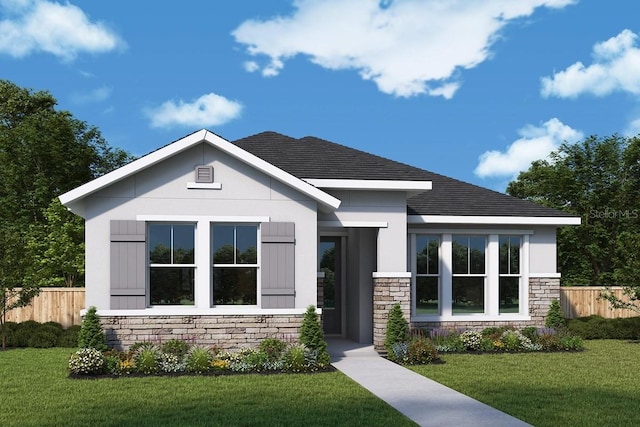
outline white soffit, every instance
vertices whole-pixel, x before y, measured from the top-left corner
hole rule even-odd
[[[299,179],[252,154],[234,145],[215,134],[203,129],[170,144],[96,179],[61,195],[59,199],[63,205],[75,202],[108,186],[124,179],[196,145],[202,142],[206,142],[226,153],[252,166],[266,174],[292,187],[315,200],[326,209],[334,210],[340,206],[340,200]]]
[[[423,192],[432,189],[432,181],[412,181],[390,180],[361,180],[339,179],[303,179],[308,183],[318,188],[337,189],[362,190],[393,191]]]
[[[409,215],[407,218],[409,224],[468,224],[491,225],[581,225],[581,217],[540,217],[496,216],[456,216],[434,215]]]

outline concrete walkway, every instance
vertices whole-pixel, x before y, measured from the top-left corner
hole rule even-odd
[[[328,348],[332,361],[332,365],[378,397],[421,426],[462,426],[521,427],[530,425],[511,416],[398,365],[378,355],[371,346],[365,346],[343,339],[327,338]]]

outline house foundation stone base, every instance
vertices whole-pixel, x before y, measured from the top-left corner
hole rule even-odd
[[[392,307],[399,302],[405,318],[409,322],[410,318],[411,296],[411,279],[408,277],[373,277],[373,341],[375,350],[381,352],[385,352],[384,345],[388,315]]]
[[[108,346],[120,350],[126,350],[133,344],[137,342],[150,342],[160,344],[172,339],[179,339],[189,343],[215,347],[227,351],[235,351],[242,348],[258,346],[261,341],[267,338],[277,338],[287,342],[297,342],[303,315],[205,315],[183,316],[105,316],[100,318],[105,333]]]

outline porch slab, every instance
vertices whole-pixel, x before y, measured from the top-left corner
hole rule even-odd
[[[374,350],[373,345],[363,345],[345,339],[327,338],[328,346],[333,366],[403,414],[421,426],[467,426],[472,425],[478,427],[523,427],[529,424],[405,368],[382,357]]]

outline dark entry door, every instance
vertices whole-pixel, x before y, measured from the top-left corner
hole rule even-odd
[[[323,322],[323,327],[325,334],[342,334],[342,294],[341,290],[342,284],[342,269],[341,262],[342,256],[341,237],[327,236],[320,238],[319,257],[319,261],[320,271],[324,272],[324,283]]]

